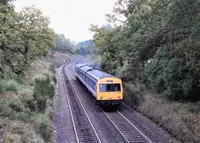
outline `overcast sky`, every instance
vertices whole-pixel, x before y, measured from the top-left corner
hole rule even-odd
[[[112,10],[115,0],[16,0],[15,5],[16,9],[19,10],[24,7],[26,6],[30,6],[34,4],[35,4],[37,8],[41,9],[44,14],[49,17],[51,22],[51,27],[57,32],[55,33],[63,34],[66,36],[65,37],[77,42],[89,39],[93,38],[92,37],[92,33],[88,30],[90,26],[90,24],[97,24],[101,26],[101,25],[109,23],[106,20],[105,14],[113,12],[112,11]]]

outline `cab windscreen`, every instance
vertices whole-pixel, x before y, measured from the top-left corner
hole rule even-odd
[[[121,91],[120,84],[100,84],[99,87],[99,91],[102,92],[117,92]]]

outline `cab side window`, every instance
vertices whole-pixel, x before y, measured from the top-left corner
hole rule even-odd
[[[106,84],[100,84],[99,87],[99,91],[102,92],[106,92]]]

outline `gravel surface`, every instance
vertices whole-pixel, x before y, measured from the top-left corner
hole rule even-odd
[[[92,125],[91,123],[90,125],[90,120],[88,119],[87,114],[82,106],[76,93],[74,90],[74,86],[73,86],[70,78],[65,74],[71,72],[68,72],[68,67],[64,68],[64,76],[66,85],[68,85],[67,88],[69,96],[70,94],[69,98],[74,120],[74,122],[76,127],[77,135],[80,143],[81,142],[93,142],[91,143],[99,142],[99,141],[95,133],[95,130],[93,130]]]
[[[57,73],[58,83],[58,90],[59,102],[56,108],[55,119],[54,127],[55,129],[54,134],[55,132],[55,143],[65,143],[69,142],[70,143],[76,142],[75,136],[73,128],[73,126],[70,114],[69,105],[67,101],[66,94],[66,93],[63,82],[62,77],[62,71],[60,67]]]
[[[157,125],[149,119],[136,111],[135,110],[130,108],[129,106],[127,109],[127,105],[122,105],[120,109],[120,112],[132,123],[149,138],[152,142],[159,143],[179,143],[179,141],[172,137],[169,133],[162,129]]]

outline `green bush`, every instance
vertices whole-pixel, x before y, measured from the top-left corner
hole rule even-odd
[[[49,71],[55,74],[56,72],[55,66],[52,64],[49,66]]]
[[[15,75],[12,79],[21,84],[23,84],[23,80],[21,76],[17,75]]]
[[[54,75],[51,77],[54,83],[56,84],[57,83],[57,79],[55,75]]]
[[[52,84],[49,84],[48,89],[49,89],[47,94],[51,100],[54,96],[55,94],[55,88],[54,84],[50,83]]]
[[[52,127],[51,122],[49,118],[46,114],[42,114],[38,116],[37,122],[38,122],[40,123],[39,128],[39,132],[45,142],[49,142],[51,140],[53,128]]]
[[[34,96],[34,98],[36,101],[38,109],[38,111],[43,112],[44,112],[44,111],[46,107],[46,101],[48,98],[52,99],[54,97],[55,93],[55,87],[54,85],[51,81],[51,79],[49,75],[45,74],[46,75],[41,75],[35,79]]]
[[[196,102],[198,103],[192,103],[188,105],[190,105],[188,109],[191,113],[198,114],[200,113],[200,102]]]
[[[186,62],[183,57],[179,57],[177,51],[170,51],[170,47],[164,46],[166,47],[160,47],[157,52],[155,57],[152,61],[151,63],[146,66],[146,72],[148,83],[149,86],[154,90],[165,95],[170,99],[179,100],[184,100],[182,99],[189,100],[196,100],[200,99],[199,96],[200,88],[198,85],[198,80],[200,76],[199,70],[198,70],[197,66],[195,67],[193,62]]]
[[[6,90],[6,88],[4,84],[2,83],[0,83],[0,93],[4,93]]]
[[[25,103],[25,107],[30,109],[31,111],[35,111],[36,109],[36,105],[34,101],[35,100],[27,100]]]
[[[10,103],[9,106],[16,112],[22,112],[22,107],[19,105],[15,103]]]
[[[123,85],[124,97],[124,101],[133,107],[136,108],[140,105],[140,103],[144,101],[144,97],[143,92],[144,94],[144,88],[143,90],[141,86],[143,85],[138,85],[130,83],[124,83]]]
[[[46,96],[40,95],[42,96],[40,96],[36,99],[37,107],[38,111],[42,113],[44,113],[44,112],[46,108],[46,102],[48,97]]]
[[[5,72],[3,76],[6,80],[13,80],[21,84],[23,84],[23,80],[22,76],[18,75],[17,74],[12,72],[10,68],[6,67],[5,66],[5,71],[3,72]]]
[[[40,133],[45,142],[48,142],[49,141],[52,134],[52,130],[50,125],[47,123],[46,122],[42,122],[40,125]]]
[[[6,91],[12,91],[16,92],[18,90],[18,86],[17,82],[13,80],[9,80],[8,82],[7,80],[6,87]]]
[[[49,75],[41,75],[41,76],[36,78],[35,81],[34,94],[34,98],[36,99],[40,96],[48,96],[49,89],[48,87],[51,81]]]
[[[24,111],[22,112],[16,113],[16,119],[24,122],[28,122],[31,121],[31,117],[30,119],[31,115],[29,112]]]
[[[9,117],[11,112],[11,110],[8,106],[6,102],[2,100],[0,100],[0,111],[1,117]]]

